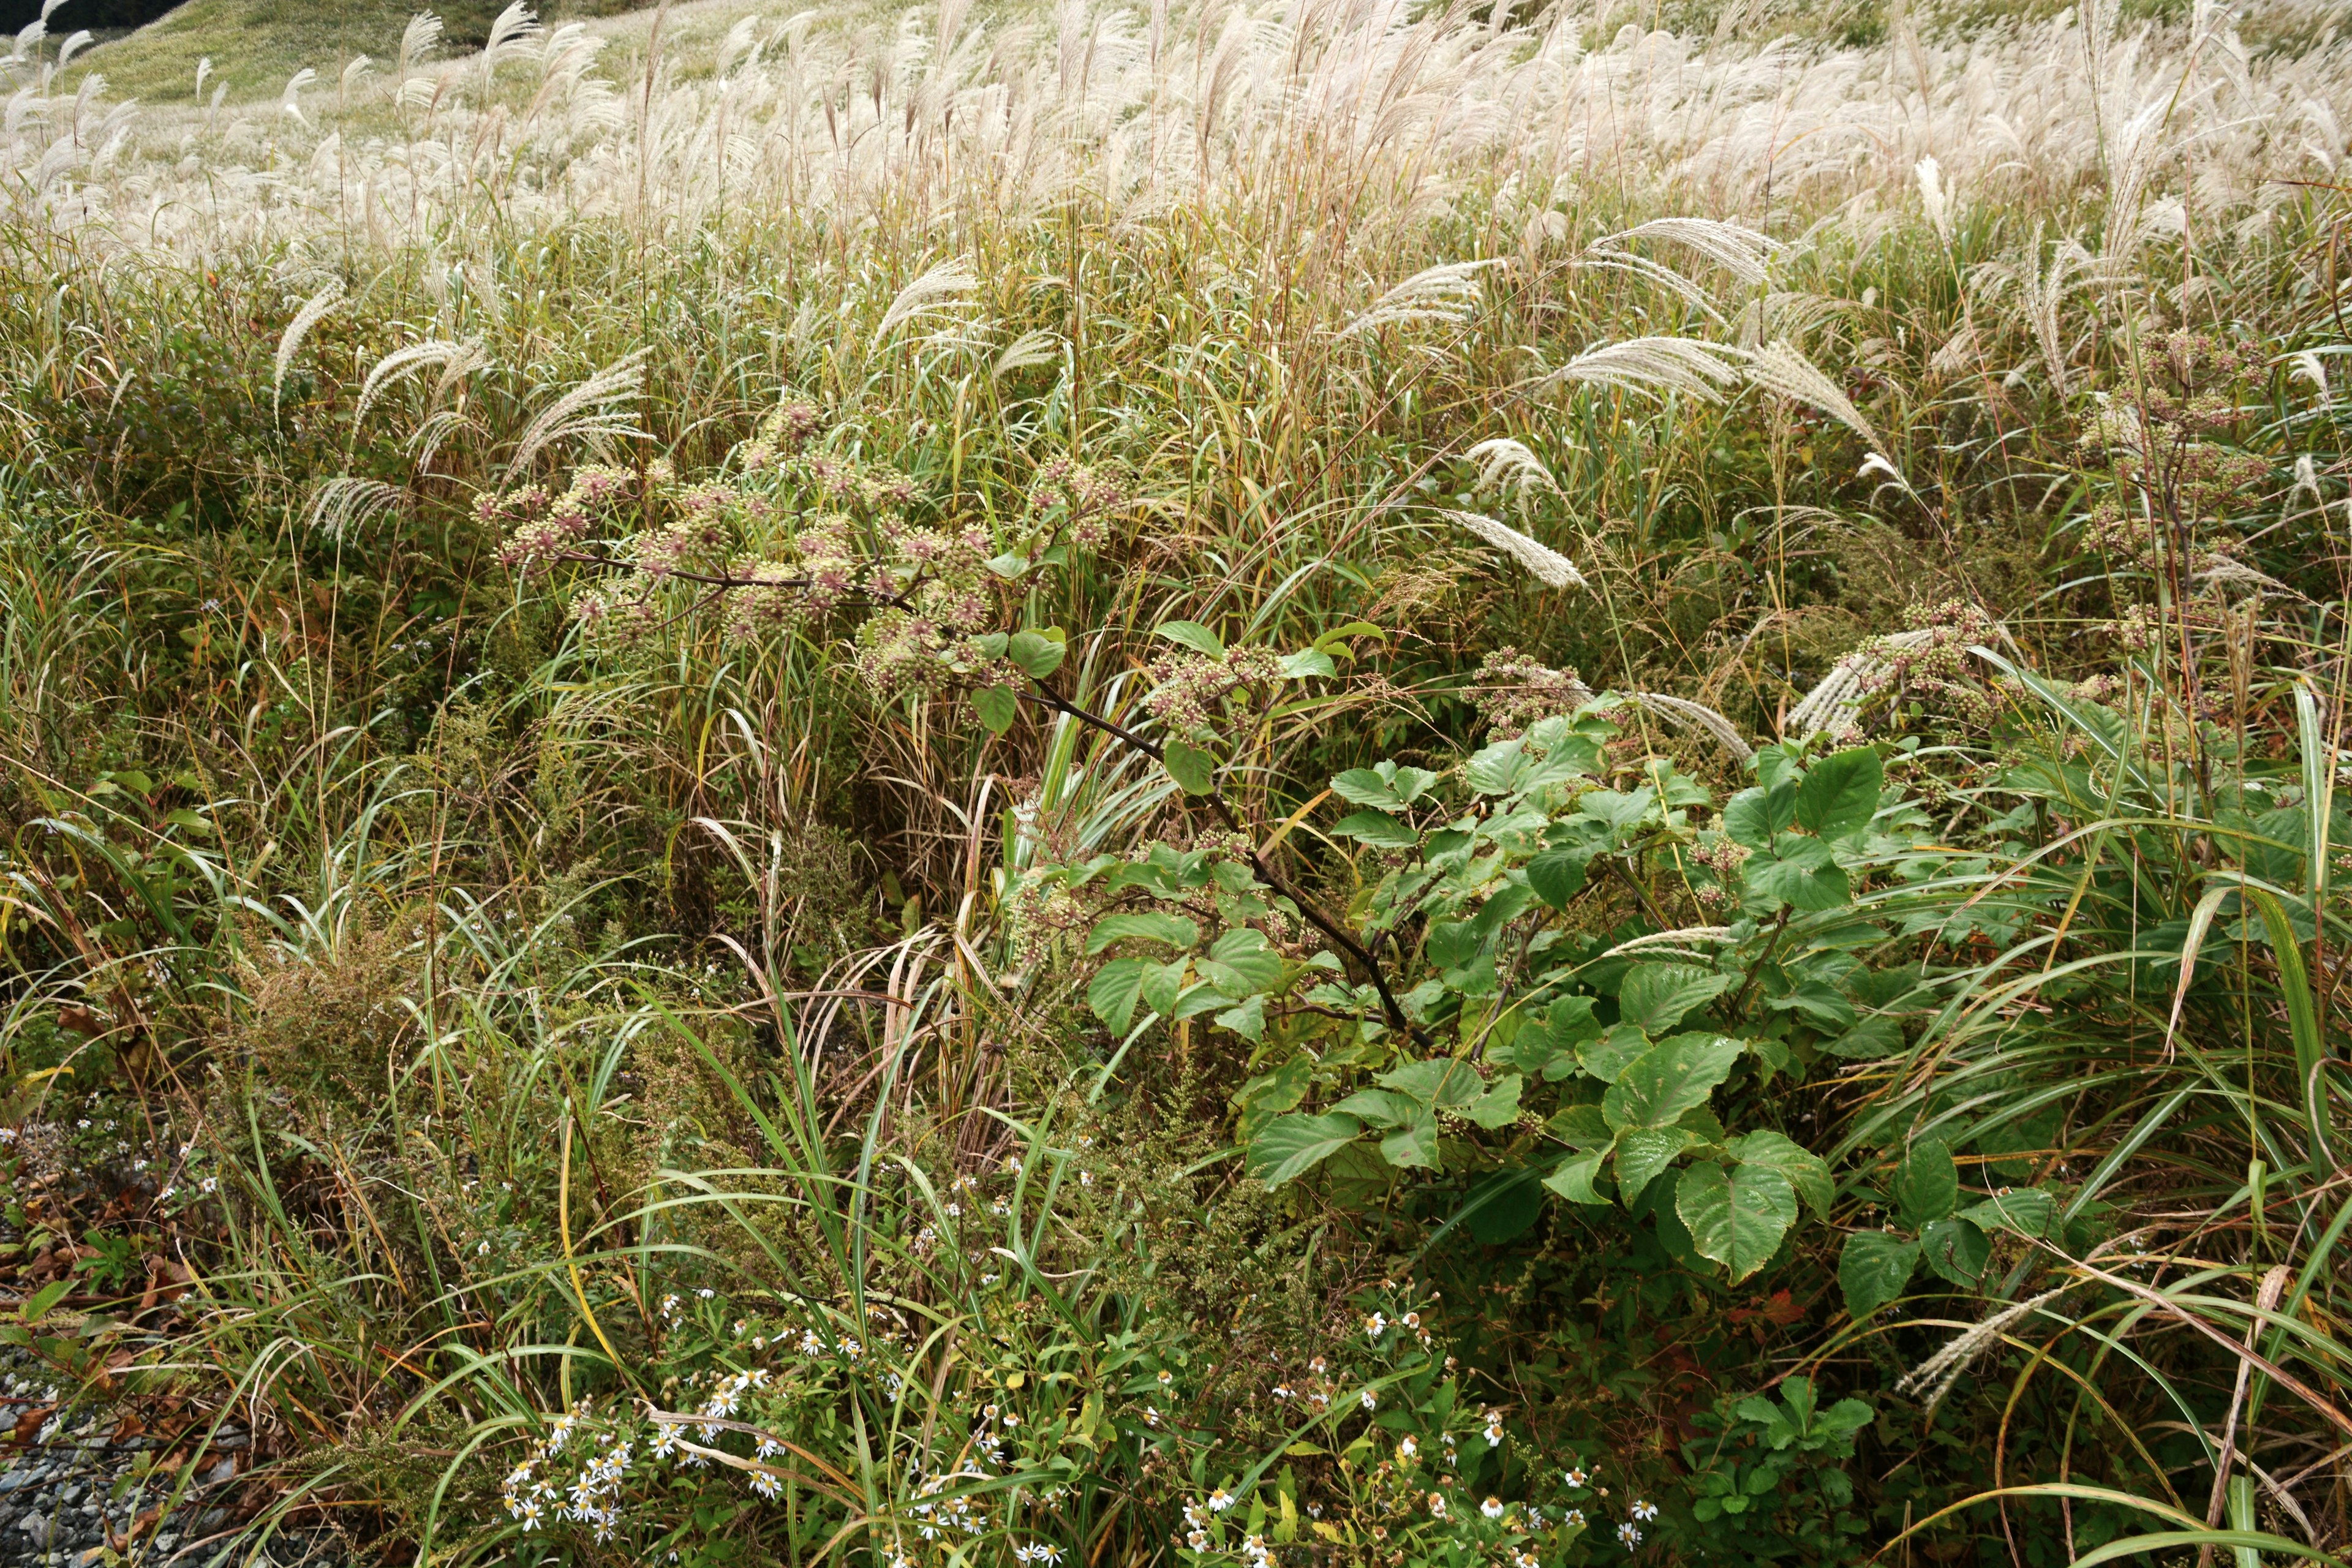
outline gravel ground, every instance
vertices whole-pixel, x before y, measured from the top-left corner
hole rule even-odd
[[[190,1568],[227,1558],[240,1564],[336,1568],[351,1560],[346,1544],[324,1533],[280,1532],[257,1550],[240,1537],[227,1507],[240,1453],[250,1442],[243,1428],[224,1424],[207,1451],[217,1456],[168,1517],[153,1518],[169,1488],[162,1479],[143,1484],[131,1474],[138,1455],[174,1440],[148,1436],[112,1438],[113,1420],[101,1415],[80,1418],[50,1416],[27,1445],[0,1444],[0,1568],[95,1568],[109,1559],[155,1567],[173,1561]],[[13,1426],[23,1415],[53,1402],[49,1386],[17,1375],[0,1380],[0,1430]],[[136,1542],[124,1539],[135,1521],[140,1524]]]

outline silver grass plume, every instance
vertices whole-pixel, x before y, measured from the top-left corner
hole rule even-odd
[[[1885,679],[1893,668],[1885,659],[1857,651],[1841,658],[1823,679],[1785,716],[1784,733],[1803,740],[1828,731],[1843,730],[1868,690]],[[1925,646],[1934,637],[1932,630],[1921,629],[1890,634],[1874,640],[1876,647],[1906,651]]]
[[[478,341],[454,342],[436,339],[413,343],[386,353],[367,373],[354,408],[352,421],[356,430],[378,398],[394,386],[432,366],[441,366],[444,373],[435,395],[444,392],[457,378],[487,362]]]
[[[934,266],[903,288],[887,309],[871,342],[877,349],[899,327],[912,321],[950,312],[962,304],[980,287],[980,279],[968,260],[957,258]]]
[[[429,58],[439,43],[443,28],[441,17],[428,11],[415,14],[404,26],[399,47],[397,70],[404,82],[411,69]]]
[[[1614,946],[1600,956],[1606,958],[1635,952],[1654,953],[1662,951],[1709,963],[1715,955],[1693,949],[1689,944],[1700,942],[1723,943],[1737,940],[1735,928],[1703,926],[1663,931],[1638,935]]]
[[[1940,166],[1933,155],[1923,157],[1916,166],[1915,173],[1925,210],[1941,242],[1948,248],[1952,241],[1953,232],[1950,192],[1943,182]]]
[[[1642,706],[1680,727],[1704,731],[1744,762],[1755,757],[1754,749],[1722,713],[1693,700],[1662,693],[1638,692],[1631,694]]]
[[[1005,376],[1021,370],[1058,363],[1062,356],[1062,339],[1047,329],[1033,329],[1015,338],[998,355],[991,373],[992,380],[1000,381]]]
[[[1650,336],[1605,344],[1585,351],[1549,377],[1548,382],[1594,384],[1660,396],[1675,392],[1704,403],[1723,402],[1723,387],[1738,380],[1739,349],[1681,337]]]
[[[1654,219],[1596,241],[1591,249],[1622,250],[1628,241],[1647,240],[1674,244],[1694,252],[1727,270],[1746,287],[1759,287],[1769,279],[1769,263],[1779,245],[1761,232],[1731,222],[1692,216],[1671,216]]]
[[[350,531],[404,508],[409,496],[404,488],[374,479],[345,476],[327,480],[314,489],[305,514],[305,527],[340,538]]]
[[[1507,437],[1498,437],[1478,443],[1468,449],[1465,457],[1480,467],[1475,487],[1479,492],[1496,491],[1514,496],[1524,505],[1532,490],[1559,494],[1559,487],[1544,463],[1526,445]]]
[[[1561,590],[1585,585],[1585,580],[1569,559],[1535,540],[1482,514],[1460,510],[1447,510],[1444,515],[1489,545],[1512,558],[1545,586]]]
[[[1486,269],[1510,265],[1504,258],[1444,264],[1425,269],[1395,286],[1340,330],[1338,336],[1343,339],[1374,331],[1385,327],[1428,323],[1459,325],[1467,321],[1483,290],[1480,276]]]
[[[1863,437],[1874,450],[1881,443],[1874,427],[1826,374],[1785,340],[1777,339],[1756,353],[1748,364],[1748,378],[1764,389],[1826,413]]]
[[[511,484],[546,447],[559,441],[579,438],[594,440],[643,435],[614,405],[635,395],[642,385],[642,362],[650,351],[642,347],[593,374],[562,395],[533,419],[520,440],[502,483]]]
[[[345,287],[340,279],[332,279],[299,308],[282,336],[276,353],[273,381],[273,416],[277,415],[282,392],[282,384],[294,358],[309,332],[343,300]]]
[[[306,129],[310,129],[310,123],[299,109],[299,95],[316,80],[317,73],[313,68],[306,67],[299,70],[288,80],[281,93],[280,109],[283,114],[292,118]]]
[[[1923,1407],[1928,1418],[1970,1364],[2001,1340],[2010,1327],[2059,1299],[2073,1286],[2069,1284],[2006,1308],[1959,1334],[1928,1360],[1908,1373],[1895,1384],[1897,1393],[1907,1395],[1923,1387],[1929,1390]]]

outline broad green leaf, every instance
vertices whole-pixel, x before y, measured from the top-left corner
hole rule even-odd
[[[1332,790],[1352,804],[1387,810],[1401,809],[1419,798],[1436,779],[1436,773],[1414,767],[1403,767],[1387,760],[1370,769],[1351,769],[1332,778]]]
[[[1834,864],[1826,843],[1790,833],[1779,836],[1770,850],[1753,854],[1741,867],[1743,880],[1752,891],[1800,910],[1811,911],[1836,908],[1850,900],[1850,887],[1844,871]]]
[[[1722,829],[1736,842],[1756,851],[1769,847],[1775,837],[1795,824],[1797,787],[1786,782],[1771,789],[1758,787],[1741,791],[1726,803],[1722,815]]]
[[[1783,1175],[1817,1218],[1825,1218],[1833,1201],[1834,1188],[1828,1163],[1777,1131],[1758,1130],[1728,1142],[1727,1150],[1742,1163],[1772,1169]]]
[[[1697,1033],[1677,1036],[1658,1044],[1627,1065],[1603,1098],[1603,1112],[1613,1127],[1670,1127],[1684,1112],[1706,1104],[1715,1088],[1727,1079],[1746,1047],[1741,1041],[1724,1037]]]
[[[1728,1170],[1712,1163],[1697,1163],[1684,1172],[1677,1187],[1675,1207],[1691,1234],[1694,1246],[1704,1256],[1726,1265],[1735,1284],[1751,1276],[1772,1258],[1797,1215],[1797,1198],[1790,1182],[1778,1171],[1760,1165],[1743,1165]]]
[[[1584,888],[1591,851],[1570,848],[1553,848],[1536,855],[1525,868],[1529,884],[1545,902],[1555,909],[1565,909],[1572,898]]]
[[[1223,660],[1227,650],[1221,637],[1213,630],[1202,624],[1187,620],[1172,620],[1155,626],[1155,634],[1212,658]]]
[[[1524,883],[1512,883],[1501,889],[1486,901],[1472,922],[1474,930],[1483,938],[1490,937],[1522,912],[1537,898],[1534,889]]]
[[[999,683],[975,691],[971,700],[976,717],[990,732],[1002,735],[1009,731],[1018,715],[1018,698],[1011,687]]]
[[[1809,771],[1798,791],[1796,808],[1798,824],[1825,838],[1840,838],[1863,830],[1875,813],[1884,779],[1884,768],[1874,750],[1864,747],[1841,752],[1820,761]]]
[[[1255,1042],[1262,1037],[1265,1026],[1264,996],[1252,994],[1239,1005],[1215,1015],[1213,1022]]]
[[[1312,1082],[1316,1061],[1303,1052],[1272,1071],[1250,1079],[1234,1098],[1234,1105],[1263,1114],[1286,1112],[1296,1108]]]
[[[1510,794],[1528,767],[1524,738],[1490,744],[1475,753],[1465,766],[1464,779],[1475,795],[1485,796]]]
[[[1372,1128],[1391,1128],[1402,1125],[1418,1114],[1421,1109],[1411,1097],[1391,1089],[1369,1089],[1352,1093],[1331,1108],[1332,1112],[1355,1116]]]
[[[1378,1083],[1409,1096],[1419,1104],[1434,1109],[1455,1109],[1471,1104],[1486,1090],[1486,1084],[1468,1062],[1454,1058],[1436,1058],[1408,1063],[1378,1076]]]
[[[1162,760],[1167,772],[1187,794],[1197,795],[1214,794],[1217,762],[1213,754],[1171,738],[1164,743]]]
[[[1412,827],[1382,811],[1362,810],[1351,814],[1335,825],[1333,831],[1337,837],[1352,838],[1383,848],[1410,849],[1419,845],[1419,835]]]
[[[1383,1138],[1380,1144],[1381,1154],[1391,1164],[1401,1168],[1423,1168],[1433,1170],[1440,1168],[1440,1160],[1437,1122],[1433,1114],[1423,1110],[1400,1130]]]
[[[1861,1322],[1887,1303],[1900,1297],[1913,1274],[1919,1254],[1918,1244],[1884,1230],[1862,1230],[1849,1235],[1841,1256],[1838,1274],[1847,1310],[1855,1321]]]
[[[1506,1047],[1490,1047],[1487,1058],[1503,1066],[1515,1066],[1530,1077],[1540,1075],[1548,1081],[1556,1081],[1579,1069],[1573,1047],[1580,1041],[1594,1037],[1600,1032],[1592,1018],[1592,998],[1574,997],[1559,1000],[1544,1012],[1525,1019],[1514,1040]]]
[[[1199,939],[1198,926],[1192,921],[1162,910],[1150,911],[1114,913],[1097,921],[1089,932],[1086,950],[1088,956],[1098,955],[1118,941],[1132,939],[1161,942],[1181,948],[1191,948]]]
[[[1546,1188],[1570,1201],[1586,1205],[1604,1205],[1610,1201],[1595,1191],[1592,1184],[1606,1152],[1596,1152],[1578,1155],[1561,1163],[1543,1183]]]
[[[1141,963],[1139,988],[1142,1000],[1162,1016],[1173,1018],[1190,967],[1187,960],[1180,958],[1167,963],[1156,964],[1141,960],[1135,961]]]
[[[1283,961],[1262,933],[1246,927],[1226,931],[1213,945],[1208,957],[1198,964],[1201,974],[1230,997],[1269,990],[1280,981]]]
[[[1005,655],[1026,674],[1041,679],[1057,668],[1063,661],[1066,652],[1066,643],[1034,630],[1024,630],[1011,636]]]
[[[1645,786],[1630,793],[1622,793],[1605,789],[1591,791],[1578,797],[1577,805],[1580,815],[1602,823],[1620,833],[1641,823],[1656,805],[1656,796],[1653,790]]]
[[[1933,1220],[1921,1231],[1920,1242],[1921,1252],[1932,1270],[1954,1284],[1971,1289],[1979,1285],[1990,1257],[1990,1242],[1982,1230],[1969,1220],[1957,1216]]]
[[[1519,1101],[1524,1080],[1519,1074],[1509,1074],[1496,1079],[1486,1092],[1462,1110],[1463,1117],[1483,1129],[1495,1130],[1514,1123],[1519,1115]]]
[[[1988,1232],[2001,1230],[2030,1238],[2054,1236],[2055,1208],[2052,1195],[2037,1187],[2006,1189],[1962,1212],[1962,1216]]]
[[[1786,994],[1768,999],[1768,1005],[1775,1011],[1794,1011],[1802,1013],[1808,1021],[1825,1030],[1843,1031],[1853,1024],[1856,1015],[1852,1002],[1826,983],[1816,979],[1801,983]]]
[[[1090,1010],[1114,1033],[1124,1034],[1131,1024],[1140,994],[1144,971],[1151,966],[1140,958],[1122,958],[1104,966],[1088,984],[1087,1000]]]
[[[1349,640],[1360,636],[1384,641],[1388,636],[1384,630],[1367,621],[1354,620],[1325,631],[1317,637],[1313,646],[1327,651],[1337,651]]]
[[[1279,667],[1285,676],[1291,679],[1334,676],[1337,672],[1336,663],[1328,653],[1310,647],[1295,651],[1281,658]]]
[[[1895,1176],[1893,1191],[1898,1213],[1904,1223],[1914,1229],[1950,1215],[1958,1205],[1958,1184],[1956,1163],[1946,1144],[1940,1139],[1930,1137],[1913,1141]]]
[[[1622,1202],[1631,1209],[1652,1181],[1679,1155],[1698,1142],[1695,1135],[1683,1128],[1632,1128],[1620,1133],[1614,1150],[1614,1170]]]
[[[1687,1014],[1731,988],[1734,979],[1691,964],[1637,963],[1626,972],[1620,989],[1620,1019],[1656,1037],[1671,1032]]]
[[[1605,1083],[1613,1084],[1622,1077],[1626,1067],[1652,1049],[1652,1042],[1636,1026],[1619,1025],[1600,1036],[1580,1042],[1577,1055],[1585,1072]]]
[[[1546,1131],[1572,1148],[1605,1152],[1615,1142],[1616,1133],[1608,1124],[1597,1104],[1580,1103],[1565,1107],[1547,1121]]]
[[[1247,1173],[1273,1187],[1294,1179],[1353,1141],[1360,1131],[1360,1124],[1351,1116],[1331,1113],[1317,1116],[1294,1113],[1275,1118],[1250,1142],[1246,1162]]]
[[[1474,961],[1483,946],[1480,934],[1469,921],[1433,921],[1427,930],[1424,949],[1428,961],[1441,969],[1457,969]]]
[[[1204,979],[1184,989],[1169,1016],[1171,1022],[1180,1022],[1225,1008],[1234,998]]]

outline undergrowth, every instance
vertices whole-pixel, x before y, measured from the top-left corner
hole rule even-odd
[[[26,38],[0,159],[0,915],[11,1342],[54,1369],[65,1402],[171,1440],[147,1456],[134,1560],[213,1466],[219,1422],[252,1427],[223,1552],[326,1521],[387,1561],[1321,1565],[2337,1560],[2347,1547],[2345,815],[2346,161],[2352,48],[2325,9],[2119,13],[2100,5],[1761,38],[1769,13],[1369,6],[913,15],[887,26],[701,7],[545,27],[517,7],[454,58],[428,17],[387,58],[250,105],[126,108]]]

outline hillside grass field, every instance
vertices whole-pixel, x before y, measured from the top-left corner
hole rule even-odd
[[[0,146],[0,1394],[27,1456],[110,1444],[96,1482],[44,1459],[0,1489],[0,1524],[61,1563],[331,1561],[910,1568],[1559,1568],[1592,1563],[2286,1564],[2349,1555],[2352,633],[2352,28],[2331,5],[1811,7],[1183,1],[808,11],[749,0],[550,17],[192,4],[59,66],[58,39],[19,40]]]

